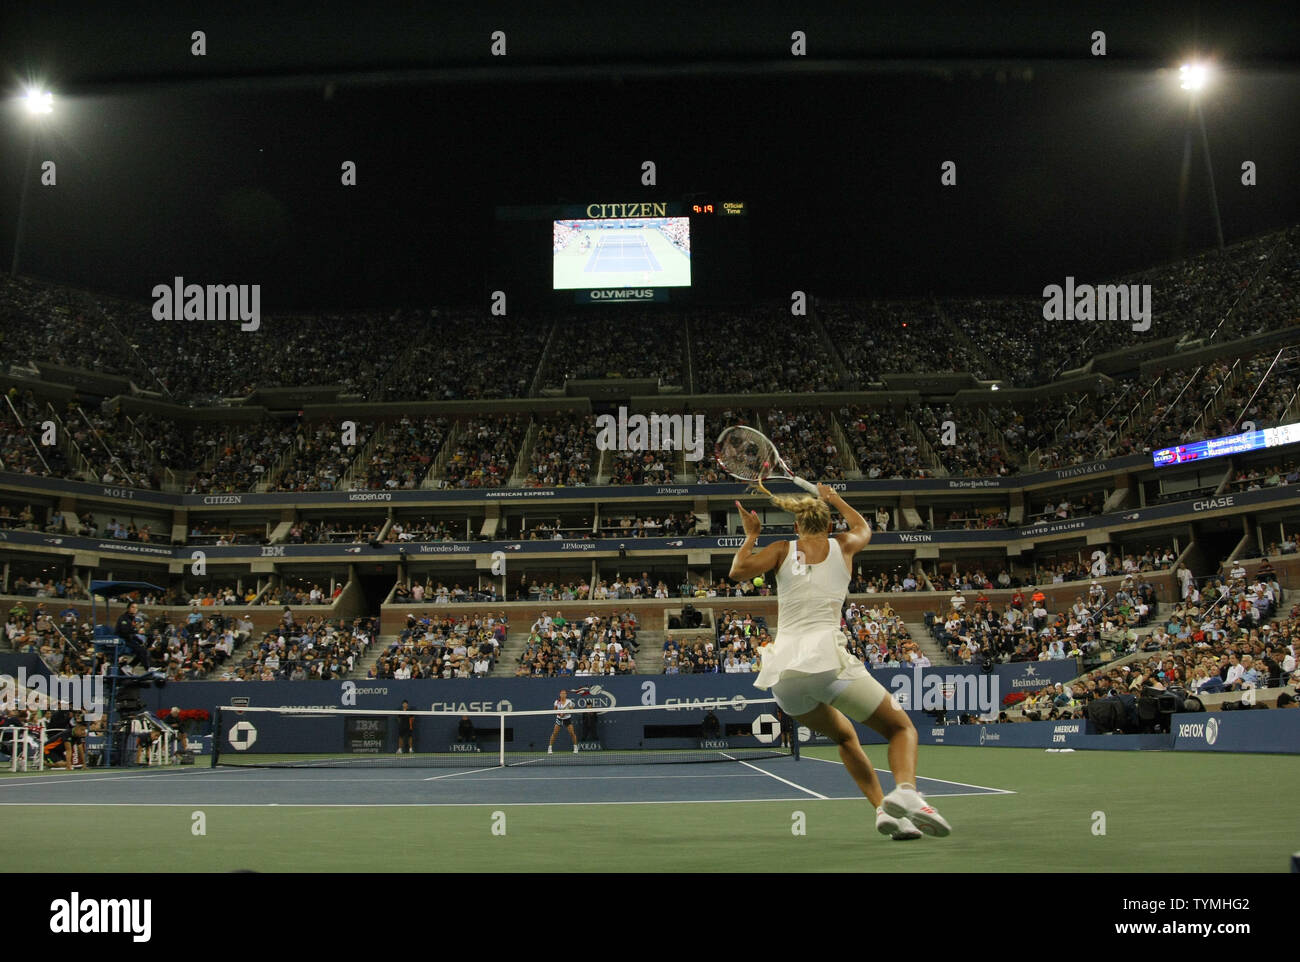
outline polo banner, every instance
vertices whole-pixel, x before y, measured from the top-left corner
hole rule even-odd
[[[1178,714],[1171,717],[1175,751],[1198,751],[1300,754],[1300,709],[1258,709],[1224,712]]]

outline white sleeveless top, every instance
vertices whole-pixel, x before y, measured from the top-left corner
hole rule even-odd
[[[778,602],[777,634],[773,643],[763,649],[761,668],[754,687],[768,690],[784,677],[792,675],[810,675],[830,671],[856,670],[865,673],[862,663],[847,651],[845,636],[840,628],[842,607],[847,594],[850,577],[838,542],[830,537],[828,555],[821,563],[805,563],[804,573],[795,574],[797,541],[792,542],[777,572]]]

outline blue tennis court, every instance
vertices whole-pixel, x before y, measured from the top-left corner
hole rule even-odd
[[[0,805],[198,805],[375,806],[639,804],[861,799],[842,764],[805,755],[804,759],[778,758],[754,762],[613,765],[575,768],[514,766],[443,770],[400,768],[315,769],[309,768],[229,768],[54,773],[0,778]],[[1013,794],[1003,789],[922,777],[917,787],[929,797]],[[886,793],[894,786],[889,773],[879,772]]]

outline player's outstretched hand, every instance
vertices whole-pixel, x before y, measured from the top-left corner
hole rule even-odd
[[[761,522],[756,512],[752,511],[746,512],[738,500],[735,503],[740,515],[746,535],[750,537],[757,537],[761,531]]]

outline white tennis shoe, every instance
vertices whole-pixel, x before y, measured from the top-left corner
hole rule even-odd
[[[882,806],[886,813],[898,819],[909,819],[922,833],[936,837],[945,837],[951,834],[951,826],[936,810],[925,801],[922,795],[913,788],[897,787],[883,798]]]
[[[912,840],[922,838],[922,833],[906,818],[896,818],[890,815],[881,808],[877,808],[876,828],[878,832],[889,837],[894,840]]]

